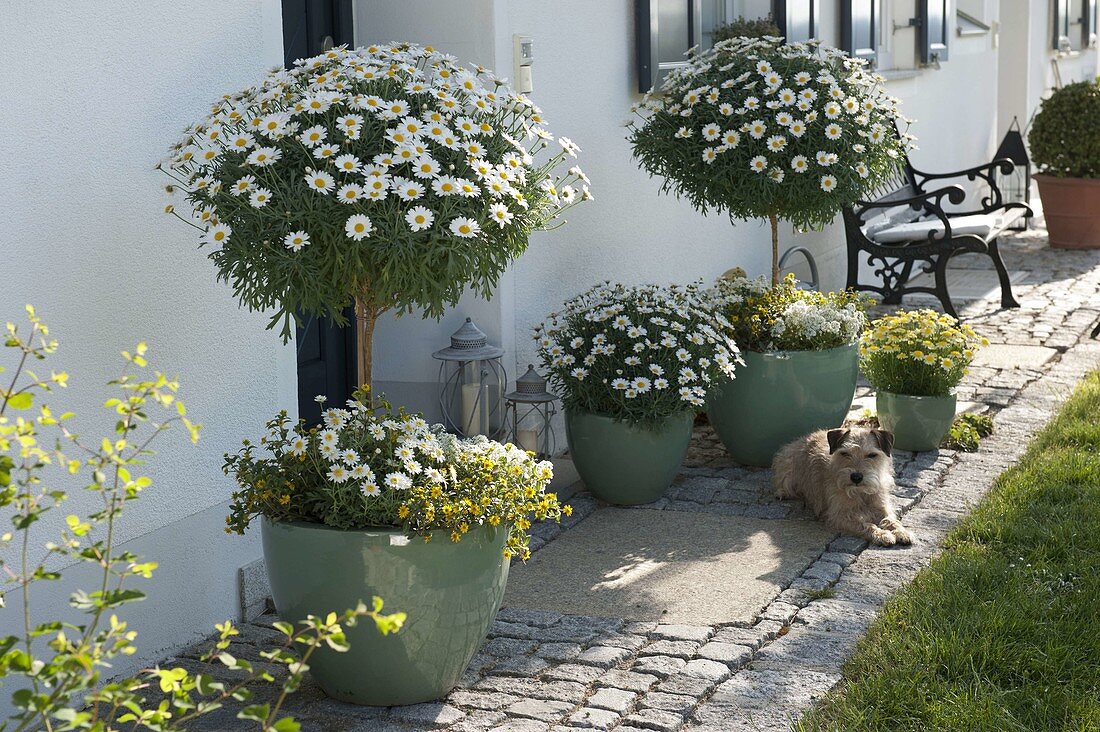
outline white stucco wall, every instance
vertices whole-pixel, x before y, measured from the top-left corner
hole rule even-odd
[[[62,345],[49,364],[72,374],[71,385],[48,400],[78,413],[74,430],[87,435],[105,434],[115,421],[102,408],[106,382],[120,369],[119,351],[147,338],[152,362],[180,379],[189,415],[206,426],[200,444],[192,447],[182,432],[160,440],[151,473],[155,485],[121,519],[120,534],[127,547],[162,563],[154,581],[143,583],[151,598],[128,612],[140,631],[140,655],[119,667],[124,671],[210,631],[213,623],[237,615],[236,568],[259,557],[258,540],[225,536],[223,519],[232,484],[221,472],[222,454],[262,430],[263,422],[281,408],[295,409],[294,351],[265,328],[265,316],[242,311],[197,244],[196,231],[163,214],[165,178],[152,168],[187,125],[199,119],[218,96],[255,82],[265,69],[281,64],[281,21],[279,0],[197,0],[187,3],[91,2],[44,3],[21,0],[0,5],[0,147],[4,173],[0,183],[0,319],[20,321],[24,303],[34,303]],[[68,512],[93,510],[95,497],[76,488],[66,511],[58,511],[36,532],[36,540],[52,539],[52,525]],[[54,614],[77,581],[88,582],[85,573],[73,570],[67,582],[55,587],[44,608]],[[0,634],[12,631],[16,608],[0,610]],[[3,350],[0,363],[11,366],[11,353]]]
[[[512,76],[512,34],[531,35],[535,40],[534,99],[545,111],[551,131],[574,139],[583,148],[578,162],[590,176],[596,200],[576,207],[563,228],[533,236],[528,252],[516,262],[500,289],[502,297],[487,306],[469,298],[441,324],[408,319],[382,325],[376,370],[383,389],[407,396],[410,406],[431,410],[432,389],[416,380],[435,378],[428,353],[442,342],[467,313],[486,320],[485,330],[509,349],[507,366],[513,374],[531,360],[529,329],[566,298],[605,278],[627,282],[709,280],[736,264],[755,274],[768,271],[770,254],[767,228],[754,221],[733,225],[722,215],[701,216],[685,203],[658,193],[659,181],[648,178],[632,160],[622,125],[636,94],[633,1],[560,0],[554,3],[480,0],[461,13],[445,0],[426,0],[397,4],[381,0],[356,0],[357,41],[411,40],[436,46],[494,68],[503,76]],[[988,160],[1001,135],[997,127],[997,53],[993,33],[974,38],[952,39],[952,56],[941,68],[912,71],[888,82],[891,92],[902,98],[904,113],[917,119],[916,134],[925,137],[913,160],[928,170],[956,169]],[[826,287],[842,287],[846,257],[839,222],[825,231],[797,235],[784,225],[782,247],[803,243],[816,254]],[[895,66],[913,69],[913,29],[892,32],[892,20],[903,23],[915,14],[915,0],[889,0],[884,3],[883,33]],[[839,0],[819,0],[819,35],[828,43],[839,44]],[[767,2],[743,3],[740,10],[752,18]],[[988,18],[996,20],[997,2],[986,2]]]

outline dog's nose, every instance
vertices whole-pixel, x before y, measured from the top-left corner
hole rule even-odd
[[[851,480],[854,484],[858,484],[862,482],[864,475],[860,472],[853,472],[849,475]]]

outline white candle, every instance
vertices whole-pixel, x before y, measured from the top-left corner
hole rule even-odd
[[[539,452],[538,441],[538,433],[534,430],[528,430],[520,429],[517,434],[517,440],[519,448],[535,453]]]
[[[483,433],[482,416],[482,406],[478,398],[481,393],[481,385],[477,383],[461,385],[461,396],[462,406],[461,413],[462,417],[461,430],[465,436],[470,436]]]

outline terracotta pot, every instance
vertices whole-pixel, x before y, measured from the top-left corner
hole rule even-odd
[[[1034,178],[1037,182],[1044,212],[1051,247],[1071,249],[1091,249],[1100,248],[1100,179],[1062,178],[1036,174]]]

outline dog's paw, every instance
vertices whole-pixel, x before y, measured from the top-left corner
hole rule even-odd
[[[899,524],[898,523],[892,531],[892,533],[898,544],[905,545],[909,545],[913,543],[912,534],[904,527]]]
[[[883,546],[893,546],[897,541],[894,534],[891,532],[876,527],[872,529],[870,540],[872,544]]]

